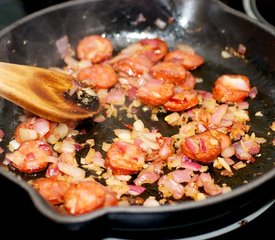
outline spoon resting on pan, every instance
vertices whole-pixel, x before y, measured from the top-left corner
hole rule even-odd
[[[80,89],[72,95],[70,92],[74,86],[74,81],[72,76],[56,71],[37,67],[15,64],[0,62],[0,96],[37,115],[52,121],[59,122],[77,121],[91,117],[97,112],[99,105],[99,101],[97,97],[91,89],[86,92],[85,89]]]

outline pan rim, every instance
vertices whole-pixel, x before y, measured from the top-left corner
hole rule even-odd
[[[50,12],[59,11],[57,10],[62,9],[75,5],[80,5],[84,3],[94,2],[105,1],[103,0],[74,0],[66,2],[57,4],[53,6],[47,7],[43,9],[30,14],[12,23],[6,27],[1,30],[0,31],[0,37],[1,37],[12,30],[13,29],[39,16],[46,14]],[[244,19],[250,22],[267,31],[275,37],[275,30],[269,26],[262,23],[257,20],[250,17],[245,14],[234,9],[230,7],[224,3],[218,0],[207,0],[213,3],[214,4],[219,5],[223,10],[229,13]],[[175,1],[185,1],[183,0],[172,0]],[[199,0],[202,1],[204,0]]]
[[[247,15],[256,20],[263,23],[273,29],[274,29],[274,27],[260,12],[258,6],[257,8],[257,4],[256,0],[243,0],[243,5],[244,9],[247,14]]]
[[[188,201],[183,204],[173,205],[165,205],[158,207],[145,207],[141,206],[121,207],[110,207],[102,208],[84,215],[77,216],[65,215],[59,214],[61,213],[57,211],[40,196],[31,185],[24,181],[22,181],[20,177],[17,177],[12,173],[0,168],[0,174],[1,174],[25,190],[29,195],[34,205],[46,216],[56,222],[67,224],[74,223],[79,223],[94,219],[111,214],[129,213],[134,214],[143,214],[170,213],[179,211],[200,209],[199,208],[211,206],[226,202],[251,191],[256,188],[264,184],[275,177],[275,168],[271,169],[271,170],[260,177],[251,181],[245,185],[240,186],[227,193],[205,199],[201,201]]]

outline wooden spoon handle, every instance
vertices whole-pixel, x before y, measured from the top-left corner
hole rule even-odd
[[[56,122],[77,121],[91,116],[95,113],[79,106],[75,103],[65,98],[63,94],[72,88],[72,76],[56,71],[36,67],[5,63],[0,63],[0,96],[37,115]]]

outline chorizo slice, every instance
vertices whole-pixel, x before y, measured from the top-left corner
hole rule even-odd
[[[203,64],[204,62],[204,58],[199,55],[193,52],[186,51],[180,50],[175,50],[173,51],[169,51],[171,52],[167,53],[163,61],[174,62],[181,64],[186,70],[193,70],[197,68]]]
[[[157,39],[144,39],[139,42],[142,46],[143,47],[142,54],[149,58],[151,61],[155,63],[159,61],[165,56],[168,51],[168,47],[165,41],[155,38]]]
[[[249,78],[243,75],[229,75],[225,74],[225,75],[220,76],[215,82],[214,88],[212,89],[213,97],[218,101],[228,103],[236,103],[244,101],[245,98],[249,96],[250,90],[250,83]]]
[[[54,205],[58,205],[63,203],[64,201],[64,196],[70,186],[70,183],[66,181],[57,179],[58,178],[52,177],[50,178],[44,178],[36,179],[32,184],[35,189],[49,202]]]
[[[98,63],[103,61],[111,57],[112,56],[113,48],[112,44],[110,40],[106,38],[104,38],[98,35],[90,35],[81,39],[78,44],[76,48],[77,57],[80,59],[84,59],[89,60],[93,63]]]
[[[204,163],[209,163],[214,161],[221,153],[221,144],[219,140],[215,137],[211,135],[210,131],[205,131],[205,132],[194,135],[185,139],[184,140],[181,145],[181,148],[184,154],[188,157],[194,160]]]
[[[67,191],[64,196],[64,207],[68,213],[72,214],[73,215],[79,215],[84,214],[97,209],[103,207],[105,202],[106,192],[104,188],[99,183],[91,181],[83,181],[79,182],[74,182],[72,183]]]
[[[187,91],[182,91],[184,92],[177,93],[172,96],[164,105],[165,108],[170,111],[183,111],[189,109],[198,105],[199,101],[199,100],[196,93],[195,92]]]
[[[123,58],[117,61],[113,64],[113,67],[115,71],[121,74],[123,73],[128,75],[129,76],[133,77],[137,77],[141,76],[144,72],[149,72],[149,70],[152,65],[152,63],[147,57],[143,56],[133,56],[129,57]]]
[[[180,64],[169,62],[159,62],[150,69],[150,74],[156,79],[163,80],[163,81],[179,85],[184,83],[186,76],[186,71]]]
[[[137,96],[140,100],[142,103],[147,104],[153,106],[158,106],[163,104],[166,102],[173,96],[174,92],[174,85],[169,83],[165,83],[161,84],[162,83],[149,82],[137,90]]]
[[[152,63],[155,63],[159,61],[165,56],[168,51],[168,47],[165,41],[164,41],[160,39],[156,38],[154,39],[143,39],[130,45],[122,50],[119,55],[120,56],[144,56],[148,58]]]
[[[51,147],[47,142],[40,140],[29,140],[31,141],[26,141],[21,144],[19,148],[15,151],[6,155],[7,159],[9,159],[14,167],[20,171],[22,172],[29,173],[36,173],[45,170],[48,165],[48,163],[46,160],[47,156],[51,156],[53,155],[53,151]]]
[[[107,156],[105,160],[105,165],[106,167],[111,169],[114,174],[120,174],[124,175],[131,174],[139,172],[142,168],[145,162],[145,156],[142,150],[136,145],[129,143],[121,141],[112,144],[110,148],[109,148],[107,152]]]
[[[78,80],[93,88],[100,89],[108,89],[115,85],[116,84],[118,80],[118,76],[117,75],[111,66],[106,64],[95,64],[93,65],[85,68],[80,71],[78,75]]]

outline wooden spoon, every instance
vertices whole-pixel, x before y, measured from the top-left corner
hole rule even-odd
[[[75,101],[65,96],[73,86],[73,80],[72,76],[56,71],[37,67],[14,64],[0,62],[0,96],[37,115],[52,121],[59,122],[78,121],[93,116],[98,108],[98,97],[93,98],[92,106],[89,110],[80,105]]]

